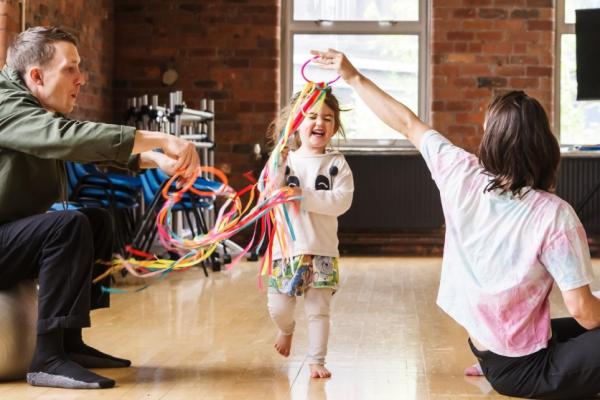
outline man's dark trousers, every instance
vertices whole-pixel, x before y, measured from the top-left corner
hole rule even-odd
[[[113,238],[112,220],[106,210],[94,208],[84,208],[76,211],[58,211],[36,215],[0,225],[0,289],[6,289],[25,279],[38,279],[39,286],[38,301],[38,335],[59,328],[80,328],[90,326],[89,309],[109,307],[109,297],[107,293],[102,293],[100,284],[107,286],[110,281],[110,277],[98,284],[92,285],[91,280],[107,267],[94,262],[98,260],[110,260],[112,256]]]

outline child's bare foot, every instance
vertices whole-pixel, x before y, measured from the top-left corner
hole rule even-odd
[[[326,369],[324,365],[316,364],[310,364],[311,376],[313,378],[327,378],[331,377],[331,372],[327,369]]]
[[[284,357],[288,357],[290,353],[292,340],[292,334],[288,335],[285,335],[280,332],[279,331],[276,341],[274,345],[275,349]]]

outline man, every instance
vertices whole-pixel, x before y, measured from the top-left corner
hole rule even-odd
[[[85,80],[79,68],[80,59],[75,38],[59,28],[33,27],[18,35],[8,50],[6,65],[0,73],[0,288],[9,287],[24,279],[39,278],[37,345],[26,379],[31,385],[70,388],[106,388],[114,386],[115,381],[90,372],[87,368],[128,367],[129,361],[110,356],[84,344],[80,329],[90,326],[89,309],[109,306],[107,297],[98,290],[90,291],[94,259],[110,257],[111,226],[102,210],[65,211],[46,213],[47,208],[59,199],[66,200],[64,160],[89,162],[113,161],[134,167],[159,167],[169,173],[182,169],[187,177],[199,166],[198,155],[192,143],[163,133],[136,130],[132,127],[70,120],[64,116],[73,110],[79,91]],[[162,149],[163,153],[153,152],[156,147]]]

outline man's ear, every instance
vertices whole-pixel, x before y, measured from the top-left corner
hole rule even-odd
[[[28,77],[31,83],[36,84],[34,85],[42,86],[44,82],[43,81],[43,72],[41,68],[37,67],[32,67],[28,72]]]

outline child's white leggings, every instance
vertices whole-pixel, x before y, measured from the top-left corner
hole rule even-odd
[[[317,364],[324,365],[328,342],[330,319],[330,304],[332,296],[332,289],[328,288],[308,288],[304,294],[304,302],[308,323],[308,339],[309,343],[308,356],[308,360],[309,364]],[[268,307],[270,315],[282,334],[287,335],[293,334],[295,326],[294,313],[297,296],[291,296],[284,294],[268,293]]]

